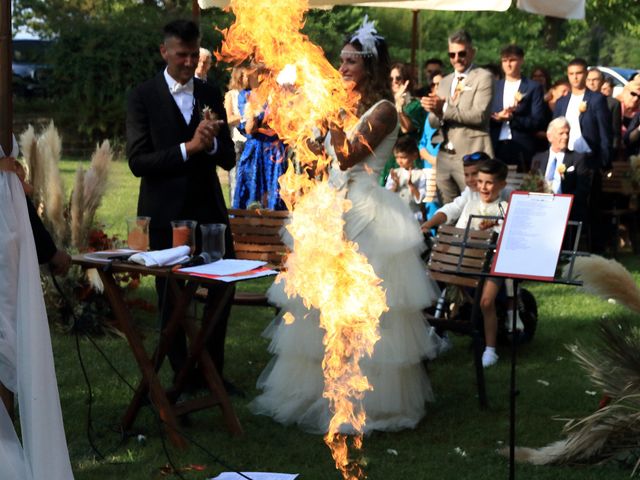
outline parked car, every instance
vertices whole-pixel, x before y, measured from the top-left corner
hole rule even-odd
[[[50,40],[34,39],[14,39],[12,43],[13,45],[13,60],[12,64],[13,80],[13,90],[16,95],[25,97],[42,96],[46,96],[48,92],[49,82],[51,75],[51,68],[46,61],[48,51],[52,43]]]
[[[613,80],[614,87],[613,92],[613,96],[616,97],[621,93],[623,88],[638,71],[633,69],[617,67],[597,66],[597,67],[603,74],[605,78],[609,78]]]

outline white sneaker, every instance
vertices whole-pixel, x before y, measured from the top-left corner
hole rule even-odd
[[[492,366],[498,362],[499,356],[494,352],[496,351],[490,351],[485,349],[482,356],[482,364],[484,368],[486,368]]]
[[[512,311],[509,311],[506,319],[505,320],[505,326],[508,333],[512,333]],[[518,311],[516,311],[516,330],[520,332],[524,332],[524,325],[521,319]]]

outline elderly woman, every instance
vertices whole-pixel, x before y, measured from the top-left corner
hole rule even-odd
[[[622,135],[625,136],[632,120],[636,114],[640,112],[640,79],[635,78],[625,85],[621,94],[616,98],[621,102],[622,118]]]

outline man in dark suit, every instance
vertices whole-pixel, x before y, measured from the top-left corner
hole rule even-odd
[[[574,199],[570,216],[570,220],[587,221],[588,202],[591,184],[591,172],[587,167],[584,154],[579,153],[568,150],[568,142],[570,134],[569,122],[563,117],[559,117],[551,121],[547,129],[547,136],[550,147],[547,151],[539,152],[532,158],[531,171],[539,173],[550,183],[553,193],[574,194]]]
[[[501,63],[505,78],[497,81],[491,107],[491,137],[496,157],[508,164],[517,165],[520,171],[528,171],[531,159],[535,151],[535,132],[543,129],[544,118],[543,89],[539,83],[522,76],[521,69],[524,59],[524,50],[516,45],[509,45],[501,50]]]
[[[609,221],[603,217],[602,211],[603,205],[602,192],[602,171],[610,168],[612,159],[612,133],[611,118],[604,96],[598,92],[593,92],[586,88],[587,64],[584,59],[576,58],[569,63],[567,70],[567,75],[571,88],[571,93],[559,99],[554,110],[553,118],[564,116],[570,124],[570,134],[568,148],[579,153],[585,153],[587,165],[593,172],[589,214],[589,220],[591,231],[591,250],[595,253],[603,253],[607,241]]]
[[[577,58],[568,63],[567,74],[571,87],[571,93],[561,98],[557,101],[553,116],[555,118],[563,116],[568,120],[571,128],[569,143],[569,149],[586,154],[588,166],[593,169],[606,169],[610,167],[611,161],[612,134],[611,119],[605,98],[601,93],[592,91],[586,88],[587,64],[583,59]]]
[[[621,142],[622,130],[622,120],[621,105],[619,101],[611,96],[604,96],[611,116],[612,136],[612,146],[613,154],[612,161],[622,154],[622,146]],[[593,67],[588,70],[586,82],[586,87],[593,92],[601,92],[602,85],[604,84],[604,75],[598,68]]]
[[[216,170],[218,165],[228,170],[235,165],[234,148],[226,122],[226,115],[221,94],[217,88],[193,77],[199,60],[200,34],[197,24],[186,20],[176,20],[164,26],[164,40],[159,50],[167,65],[164,71],[135,88],[129,96],[127,114],[127,154],[130,168],[134,175],[141,178],[137,214],[150,217],[150,249],[166,249],[172,246],[171,220],[188,219],[201,223],[228,223],[228,215]],[[213,334],[214,343],[208,346],[213,360],[221,375],[224,361],[224,340],[230,307],[229,303]],[[182,366],[186,357],[186,343],[181,331],[169,352],[169,359],[175,372]],[[160,305],[165,307],[161,314],[164,325],[171,311],[170,298],[164,298],[165,282],[157,278],[156,285]],[[230,229],[226,228],[226,257],[234,257]],[[197,234],[197,246],[200,239]]]

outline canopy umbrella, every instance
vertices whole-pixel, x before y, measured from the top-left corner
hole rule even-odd
[[[340,5],[364,6],[371,7],[413,9],[411,57],[411,66],[415,70],[416,62],[416,54],[418,46],[418,16],[420,10],[471,11],[506,11],[511,5],[511,0],[398,0],[394,1],[384,0],[308,0],[311,8],[329,8]],[[585,19],[585,0],[517,0],[517,6],[522,10],[532,13],[570,19]],[[229,0],[197,0],[200,7],[204,9],[213,7],[224,8],[230,4]]]

